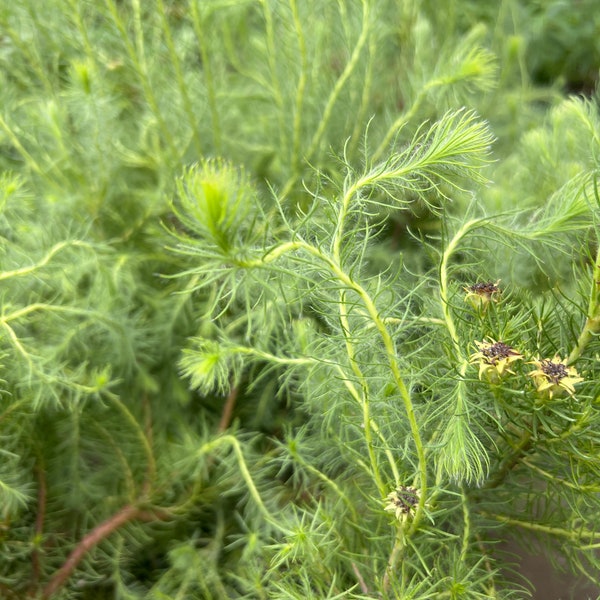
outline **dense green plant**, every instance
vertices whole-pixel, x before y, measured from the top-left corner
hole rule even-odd
[[[533,4],[532,10],[534,22],[530,35],[530,68],[537,79],[547,82],[555,80],[573,90],[593,91],[598,79],[598,70],[600,66],[600,45],[597,35],[600,19],[594,3],[589,0],[581,2],[575,7],[564,1],[546,1]]]
[[[99,2],[29,0],[0,7],[0,245],[1,251],[0,598],[514,598],[528,595],[526,587],[509,580],[510,560],[495,550],[495,542],[517,533],[550,549],[558,543],[570,569],[594,580],[598,567],[598,363],[600,323],[599,189],[600,119],[594,99],[564,98],[555,84],[546,89],[532,85],[523,48],[531,33],[520,28],[527,3],[418,2],[294,0]]]

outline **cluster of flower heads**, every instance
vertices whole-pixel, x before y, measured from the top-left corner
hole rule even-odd
[[[465,297],[465,301],[470,303],[476,309],[485,309],[490,302],[497,302],[501,291],[499,287],[500,279],[494,283],[490,282],[477,283],[466,287],[464,289],[467,293]]]
[[[538,393],[551,399],[565,394],[565,392],[571,396],[575,393],[575,385],[583,380],[574,367],[568,365],[568,359],[562,359],[558,354],[551,358],[535,359],[528,362],[537,368],[528,374],[533,378]],[[479,378],[495,384],[500,382],[501,378],[507,373],[515,374],[509,366],[516,361],[523,360],[524,356],[518,351],[506,343],[489,338],[485,341],[475,341],[478,351],[471,355],[470,362],[479,365]],[[496,301],[500,291],[497,282],[480,283],[464,288],[467,293],[465,300],[471,303],[475,308],[484,309],[491,301]]]
[[[421,497],[421,491],[414,487],[401,485],[387,496],[388,503],[385,507],[385,511],[393,512],[398,520],[403,523],[414,516]]]
[[[550,399],[566,394],[575,395],[575,385],[583,381],[574,367],[568,365],[568,359],[561,359],[558,354],[551,358],[535,359],[527,362],[536,368],[527,374],[533,379],[538,393]],[[479,365],[479,378],[495,384],[500,382],[506,373],[515,374],[510,368],[513,363],[524,359],[523,354],[505,342],[488,338],[483,341],[474,341],[478,351],[471,355],[470,362]],[[422,494],[418,488],[400,485],[388,495],[385,510],[393,513],[402,524],[414,517]],[[490,302],[497,302],[501,292],[499,281],[479,283],[463,288],[466,293],[465,300],[478,310],[485,311]]]
[[[509,345],[502,342],[491,340],[481,342],[475,341],[478,351],[471,356],[471,363],[479,363],[479,378],[482,380],[486,379],[493,383],[497,383],[506,372],[515,374],[509,367],[513,362],[523,359],[523,355]]]
[[[534,378],[538,392],[546,394],[551,398],[556,395],[560,395],[566,391],[569,395],[573,396],[575,392],[574,385],[583,381],[574,367],[567,366],[567,359],[561,360],[557,354],[554,358],[531,361],[538,368],[528,374]]]

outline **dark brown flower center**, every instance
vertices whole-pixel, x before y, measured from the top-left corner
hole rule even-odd
[[[505,359],[518,353],[512,349],[512,347],[502,342],[497,342],[487,347],[481,349],[481,352],[488,362],[492,364],[496,364],[500,360]]]
[[[395,495],[391,502],[404,513],[407,514],[419,503],[419,497],[416,488],[406,487],[403,486],[395,491]]]
[[[494,293],[499,292],[499,287],[495,283],[491,282],[484,282],[480,283],[477,283],[470,286],[468,288],[470,292],[480,295],[491,295]]]
[[[541,371],[551,380],[555,383],[557,383],[562,379],[569,375],[567,367],[562,363],[557,363],[547,359],[541,360]]]

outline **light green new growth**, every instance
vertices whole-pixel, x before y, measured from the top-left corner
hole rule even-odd
[[[100,2],[21,0],[0,8],[0,599],[79,600],[94,598],[185,600],[227,599],[515,599],[529,595],[511,576],[519,561],[501,553],[499,542],[520,536],[594,584],[598,573],[600,338],[600,116],[588,79],[577,82],[547,72],[543,32],[561,32],[565,49],[579,47],[553,19],[559,0],[535,2],[343,0],[107,0]],[[584,23],[600,22],[590,10]]]

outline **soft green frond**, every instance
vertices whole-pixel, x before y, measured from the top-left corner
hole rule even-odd
[[[415,193],[434,208],[439,208],[439,199],[446,199],[457,191],[462,191],[476,183],[482,183],[487,180],[481,170],[490,163],[489,152],[494,138],[485,122],[478,120],[474,112],[463,110],[447,112],[442,118],[431,125],[424,124],[405,148],[391,155],[387,161],[375,167],[360,178],[356,184],[356,188],[376,188],[390,198],[390,205],[405,203]],[[434,192],[430,201],[429,192]]]
[[[436,65],[433,78],[425,84],[424,89],[431,93],[436,88],[448,88],[440,90],[442,94],[457,98],[464,97],[468,94],[476,91],[487,92],[494,88],[497,84],[497,77],[498,65],[496,56],[482,44],[487,32],[485,26],[480,23],[465,35],[458,46],[454,46],[442,51],[439,61]]]
[[[190,379],[190,384],[193,389],[197,389],[201,394],[206,395],[211,393],[226,394],[239,377],[240,361],[239,354],[233,349],[229,349],[215,341],[197,338],[192,341],[194,345],[190,348],[185,348],[179,363],[182,374]]]
[[[19,0],[0,4],[0,597],[75,600],[345,599],[412,600],[524,598],[529,592],[510,576],[520,562],[500,553],[501,542],[519,535],[574,573],[595,581],[598,570],[600,491],[600,231],[598,175],[600,149],[594,0],[566,3],[560,0],[405,0],[102,0]]]
[[[488,475],[490,464],[489,453],[480,437],[479,428],[475,420],[474,407],[469,406],[470,399],[465,397],[467,387],[465,382],[459,382],[448,400],[448,408],[444,411],[445,421],[441,423],[437,438],[432,440],[432,449],[436,455],[437,475],[441,481],[448,480],[458,484],[475,485],[481,485]]]
[[[225,256],[231,255],[245,243],[244,235],[252,226],[256,215],[252,211],[255,204],[255,192],[245,174],[223,160],[207,160],[188,169],[177,182],[178,198],[173,207],[175,214],[183,226],[199,236],[199,241],[215,246]]]
[[[0,454],[5,465],[4,469],[0,472],[0,500],[2,507],[2,516],[3,520],[8,521],[20,512],[27,508],[33,497],[32,492],[29,485],[21,483],[13,483],[4,477],[3,471],[8,472],[10,478],[10,471],[5,467],[8,467],[7,461],[11,461],[14,457],[9,453],[2,451]],[[15,465],[9,465],[14,469]]]

